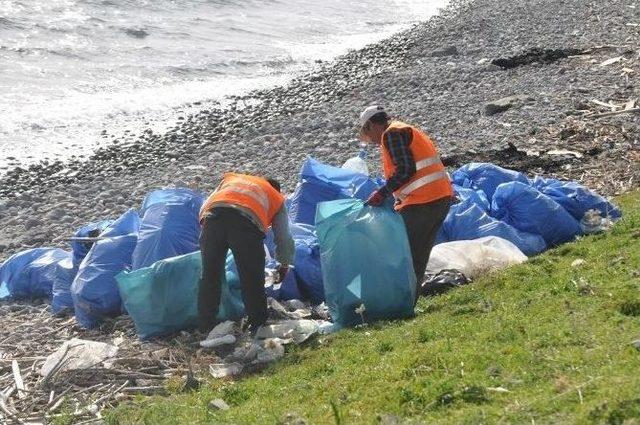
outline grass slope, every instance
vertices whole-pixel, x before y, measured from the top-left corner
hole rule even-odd
[[[110,412],[106,419],[110,424],[147,423],[295,423],[297,417],[312,423],[397,423],[400,418],[415,422],[444,423],[640,423],[640,351],[630,344],[640,337],[640,192],[618,198],[626,214],[624,220],[608,234],[592,236],[563,246],[510,269],[486,276],[473,284],[438,297],[421,300],[415,320],[378,323],[362,329],[349,330],[318,339],[310,346],[290,348],[285,359],[259,374],[235,382],[213,381],[197,392],[161,398],[143,398]],[[232,406],[229,411],[208,410],[209,401],[220,397]],[[586,262],[575,268],[570,264],[578,258]]]

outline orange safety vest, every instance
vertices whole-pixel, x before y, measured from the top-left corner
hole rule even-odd
[[[200,211],[200,220],[202,221],[205,215],[214,207],[218,204],[243,207],[251,211],[261,223],[265,231],[270,227],[273,219],[282,206],[285,199],[283,195],[271,186],[269,182],[262,178],[254,176],[235,173],[225,173],[222,181],[217,189],[205,202]]]
[[[408,205],[429,203],[440,199],[453,196],[453,190],[447,173],[433,142],[425,133],[410,125],[397,121],[393,121],[383,134],[381,141],[382,162],[385,178],[389,179],[395,172],[396,166],[384,144],[385,137],[390,131],[397,130],[411,131],[412,135],[410,149],[416,164],[416,172],[407,183],[393,193],[397,201],[395,209],[399,210]]]

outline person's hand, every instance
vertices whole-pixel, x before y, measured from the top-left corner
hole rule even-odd
[[[278,284],[284,281],[285,278],[289,270],[289,266],[287,265],[279,265],[276,270],[276,280],[274,283]]]
[[[381,206],[384,202],[385,198],[381,192],[377,190],[370,195],[370,196],[365,203],[365,205],[376,207]]]

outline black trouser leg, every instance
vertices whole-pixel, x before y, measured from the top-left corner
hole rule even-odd
[[[199,287],[198,298],[198,305],[199,325],[201,332],[207,332],[215,326],[220,303],[221,293],[221,281],[225,268],[225,262],[227,253],[229,246],[227,240],[226,224],[223,216],[219,215],[214,215],[205,219],[200,237],[200,244],[202,259],[202,276]]]
[[[450,197],[425,204],[410,205],[399,211],[404,220],[412,255],[412,259],[417,282],[417,290],[420,288],[432,249],[439,230],[449,210],[451,202]]]
[[[266,322],[268,314],[267,309],[267,302],[264,287],[264,270],[265,266],[264,235],[250,220],[240,214],[236,214],[237,216],[227,230],[229,237],[229,244],[235,260],[241,284],[243,300],[250,324],[255,327],[261,326]]]

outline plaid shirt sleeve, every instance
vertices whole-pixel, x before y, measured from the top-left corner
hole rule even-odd
[[[391,157],[392,161],[396,167],[395,173],[387,180],[386,185],[380,189],[380,193],[386,197],[390,195],[404,185],[416,172],[416,164],[411,151],[410,146],[412,137],[410,132],[400,131],[391,131],[387,133],[383,142]]]

